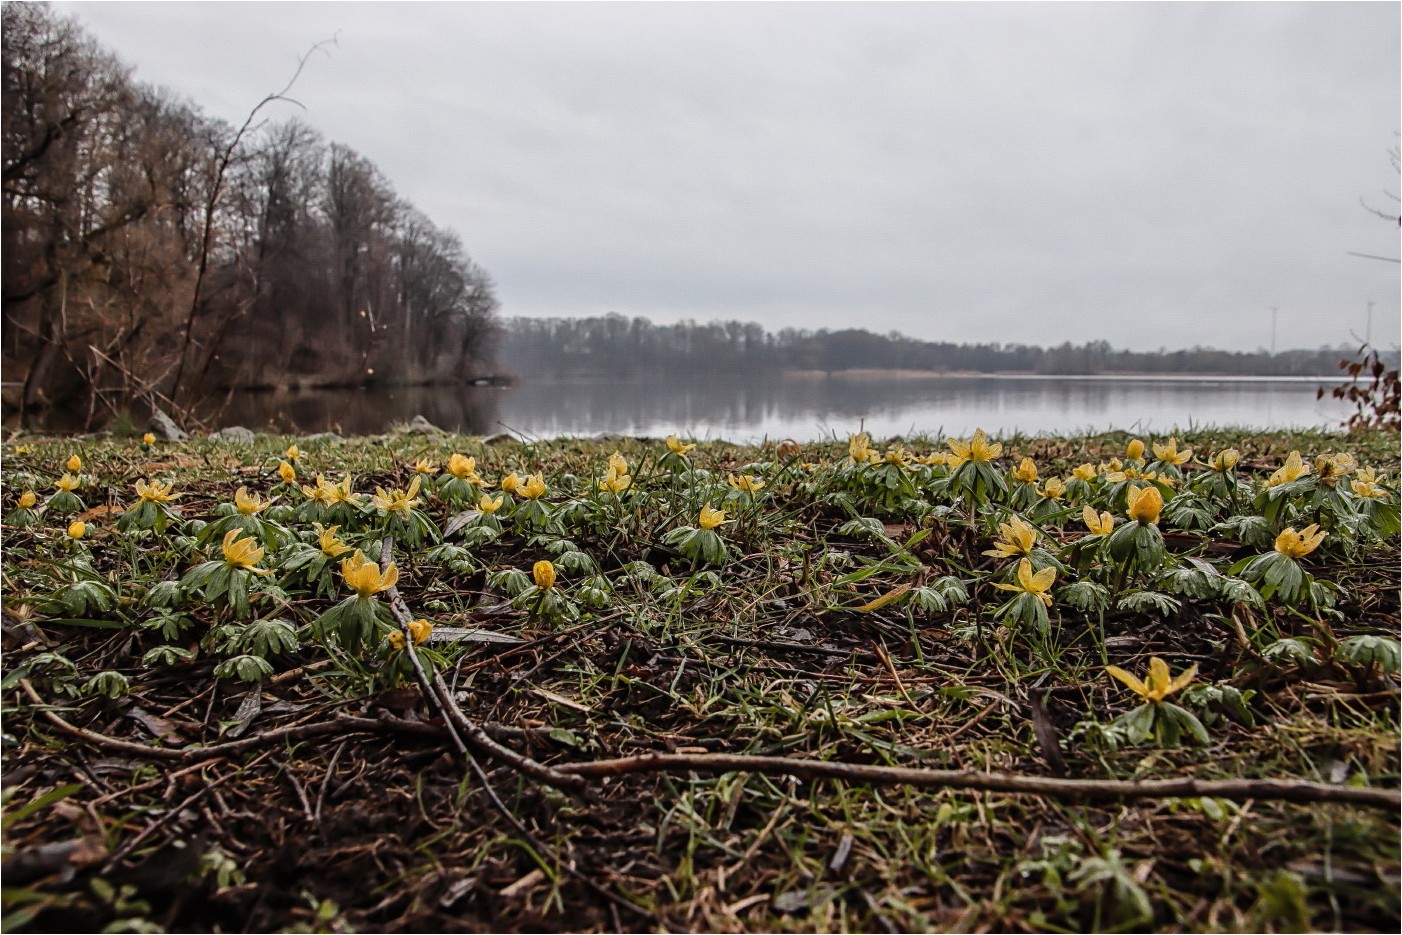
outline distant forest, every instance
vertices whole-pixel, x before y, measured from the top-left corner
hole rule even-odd
[[[612,315],[586,318],[511,318],[504,321],[499,358],[503,365],[521,374],[634,376],[661,373],[752,373],[791,370],[837,372],[858,369],[879,369],[993,373],[1082,374],[1124,373],[1306,376],[1337,375],[1342,357],[1356,357],[1357,347],[1269,352],[1231,352],[1199,347],[1185,350],[1152,352],[1117,351],[1104,341],[1047,348],[1017,344],[959,344],[918,340],[895,333],[881,335],[858,329],[826,330],[785,329],[771,333],[754,322],[722,321],[660,325],[643,318]],[[1395,366],[1396,351],[1382,355]]]
[[[490,279],[469,257],[460,241],[401,198],[373,164],[344,145],[326,142],[303,123],[264,120],[286,108],[275,94],[239,128],[204,114],[195,105],[133,80],[128,69],[86,35],[79,25],[42,4],[6,3],[3,8],[3,365],[6,408],[87,407],[91,421],[101,421],[135,398],[186,405],[215,389],[233,386],[359,383],[369,379],[410,382],[466,378],[490,372],[497,305]],[[273,86],[291,76],[269,76]]]

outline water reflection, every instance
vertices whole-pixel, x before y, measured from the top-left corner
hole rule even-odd
[[[814,376],[724,377],[676,384],[665,380],[533,382],[510,389],[442,387],[244,394],[231,401],[220,422],[303,433],[331,429],[347,433],[372,433],[420,413],[441,427],[478,435],[508,429],[533,437],[606,433],[659,436],[671,433],[739,441],[791,437],[803,440],[855,431],[860,424],[877,436],[928,434],[968,434],[977,426],[996,433],[1060,433],[1115,428],[1162,433],[1174,428],[1232,426],[1265,428],[1336,427],[1349,412],[1342,402],[1314,397],[1320,381],[1272,379]]]

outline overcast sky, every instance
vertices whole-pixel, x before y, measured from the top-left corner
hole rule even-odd
[[[1279,348],[1345,343],[1364,332],[1367,302],[1374,300],[1373,339],[1386,346],[1399,341],[1399,265],[1347,255],[1348,251],[1398,257],[1398,227],[1366,214],[1359,200],[1394,211],[1398,177],[1389,160],[1399,126],[1399,3],[1102,4],[62,3],[97,39],[135,69],[136,78],[182,93],[209,113],[237,123],[262,96],[282,86],[307,48],[335,35],[337,45],[310,61],[293,94],[307,109],[279,108],[372,159],[404,198],[461,235],[470,253],[495,279],[504,315],[642,315],[657,320],[736,318],[778,327],[862,327],[937,340],[1048,344],[1104,339],[1119,347],[1269,347],[1273,306],[1278,306]]]

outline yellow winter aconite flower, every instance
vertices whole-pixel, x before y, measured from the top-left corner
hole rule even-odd
[[[405,639],[401,630],[394,630],[386,633],[386,639],[394,650],[402,650],[405,645]]]
[[[1274,543],[1274,551],[1293,559],[1299,559],[1313,552],[1321,543],[1325,537],[1325,532],[1320,531],[1317,524],[1312,524],[1298,532],[1292,527],[1286,529],[1277,536]]]
[[[433,630],[433,624],[424,619],[415,619],[406,624],[415,645],[420,645],[427,641]]]
[[[153,433],[148,432],[142,435],[142,443],[148,446],[154,445],[157,439]]]
[[[297,461],[300,457],[300,452],[297,445],[293,444],[286,449],[283,456],[289,461]]]
[[[548,560],[540,560],[534,564],[532,572],[536,587],[542,590],[547,590],[553,587],[556,581],[556,571],[552,562]]]
[[[234,568],[244,569],[259,575],[270,575],[271,571],[254,567],[264,556],[265,551],[253,536],[240,538],[240,529],[230,529],[223,538],[221,547],[226,564]]]
[[[31,490],[26,490],[19,497],[17,503],[18,508],[23,509],[31,509],[37,504],[37,495]]]
[[[1367,499],[1376,499],[1384,497],[1387,494],[1385,490],[1372,481],[1365,480],[1361,478],[1351,481],[1351,488],[1355,495]]]
[[[1155,456],[1159,461],[1176,466],[1180,466],[1190,460],[1194,449],[1185,449],[1180,452],[1177,447],[1176,437],[1171,437],[1167,442],[1161,445],[1156,443],[1152,447]]]
[[[1163,496],[1155,486],[1140,488],[1132,486],[1128,489],[1127,500],[1127,513],[1130,519],[1149,525],[1157,525],[1163,506]]]
[[[679,456],[683,456],[695,448],[696,444],[684,444],[674,435],[668,435],[665,442],[671,452]]]
[[[65,473],[55,482],[54,486],[58,489],[66,492],[70,492],[78,488],[81,482],[79,478],[69,473]]]
[[[65,466],[68,473],[76,473],[82,470],[82,460],[77,454],[73,454],[67,461]]]
[[[1036,544],[1038,534],[1037,529],[1018,517],[1014,516],[1008,523],[1000,524],[999,532],[1003,539],[995,539],[993,549],[985,551],[983,554],[996,557],[1007,558],[1029,554]]]
[[[1166,663],[1159,657],[1153,657],[1150,661],[1146,680],[1142,681],[1137,677],[1122,668],[1113,665],[1104,667],[1107,673],[1124,684],[1144,701],[1153,704],[1159,704],[1168,696],[1187,686],[1194,678],[1197,668],[1195,663],[1175,677],[1170,677],[1170,671]]]
[[[1265,482],[1265,486],[1272,487],[1292,482],[1309,473],[1310,469],[1303,461],[1299,451],[1295,450],[1289,453],[1283,466],[1275,471]]]
[[[455,452],[450,457],[446,468],[449,474],[457,478],[470,481],[476,479],[476,462],[475,457],[466,457]],[[430,473],[425,470],[418,473]]]
[[[1345,452],[1337,454],[1325,454],[1316,459],[1315,470],[1321,482],[1331,487],[1336,486],[1339,480],[1357,468],[1357,462],[1353,455]]]
[[[948,464],[950,460],[953,456],[946,452],[940,451],[935,451],[920,459],[921,463],[931,466],[940,466]]]
[[[726,518],[725,511],[711,508],[708,503],[701,509],[698,519],[698,524],[702,530],[711,530],[728,521]]]
[[[518,491],[524,481],[514,471],[502,478],[501,484],[501,488],[505,493],[514,494]]]
[[[1084,463],[1073,468],[1072,473],[1075,478],[1080,480],[1087,481],[1093,480],[1097,476],[1098,472],[1096,467],[1089,463]]]
[[[478,503],[478,509],[481,513],[489,515],[496,512],[504,503],[504,497],[500,496],[493,498],[488,494],[482,494]]]
[[[617,473],[611,464],[603,480],[598,483],[598,488],[602,491],[610,491],[616,494],[624,492],[631,485],[632,479],[630,475]]]
[[[884,454],[884,460],[888,463],[895,464],[901,467],[908,467],[910,462],[910,454],[905,449],[898,445],[892,445]]]
[[[67,528],[66,533],[69,539],[76,540],[83,538],[86,532],[86,524],[81,521],[73,521]]]
[[[523,484],[520,486],[519,491],[522,497],[533,500],[541,497],[546,493],[547,487],[544,481],[542,473],[535,473],[526,478]]]
[[[627,461],[619,452],[616,451],[609,456],[607,470],[621,476],[629,474],[629,467]]]
[[[1143,441],[1137,438],[1131,440],[1128,444],[1126,450],[1126,457],[1132,460],[1141,460],[1145,451],[1145,445]]]
[[[738,476],[732,473],[727,476],[727,481],[730,486],[738,490],[749,492],[754,492],[760,490],[765,486],[765,482],[757,476],[749,475],[742,475]]]
[[[1040,491],[1041,495],[1048,500],[1060,500],[1066,491],[1066,483],[1059,478],[1054,477],[1047,480]]]
[[[1213,470],[1220,472],[1226,472],[1236,467],[1240,460],[1240,452],[1234,448],[1229,448],[1213,454],[1210,464]]]
[[[279,462],[278,470],[278,474],[283,483],[294,483],[297,479],[295,468],[287,461],[284,460]]]
[[[953,438],[947,440],[947,444],[950,450],[959,461],[990,461],[1002,456],[1003,446],[999,442],[987,442],[985,432],[981,429],[977,429],[971,439],[967,441]]]
[[[339,539],[336,534],[340,527],[339,525],[334,525],[328,528],[324,528],[318,523],[312,523],[318,535],[319,548],[328,558],[336,558],[351,549]]]
[[[1083,510],[1082,518],[1087,528],[1091,533],[1099,535],[1108,535],[1114,528],[1114,518],[1110,512],[1097,513],[1092,506],[1086,505]]]
[[[1055,580],[1057,570],[1053,567],[1048,567],[1034,573],[1030,560],[1024,558],[1019,561],[1017,572],[1018,585],[994,582],[994,586],[1000,589],[1031,594],[1036,597],[1046,606],[1051,606],[1052,600],[1048,592]]]
[[[1038,470],[1034,461],[1029,457],[1024,457],[1018,466],[1013,472],[1013,477],[1020,482],[1027,484],[1032,484],[1036,482],[1038,478]]]
[[[331,503],[345,503],[358,507],[361,496],[352,492],[353,477],[348,474],[337,484],[329,485],[328,491]],[[417,492],[419,480],[417,476],[411,484],[412,491],[410,496]]]
[[[318,473],[315,486],[301,485],[302,492],[308,499],[317,501],[324,506],[329,506],[336,501],[336,485],[326,482],[323,476]]]
[[[134,486],[140,499],[147,502],[158,503],[168,502],[182,495],[172,493],[173,482],[163,483],[156,481],[149,482],[137,481]]]
[[[382,573],[377,563],[369,561],[360,550],[356,549],[352,556],[342,561],[341,570],[345,582],[362,598],[366,598],[394,586],[398,580],[398,572],[396,564],[391,561]]]
[[[234,500],[236,508],[241,515],[253,515],[268,507],[269,503],[263,500],[256,494],[250,494],[246,487],[240,487],[235,494]]]
[[[879,457],[878,453],[871,447],[868,433],[862,432],[849,437],[849,455],[854,464],[868,463],[875,456]]]
[[[437,472],[439,468],[437,464],[427,457],[421,457],[415,461],[411,468],[417,473],[424,475],[429,475]]]
[[[421,502],[417,497],[421,484],[421,476],[415,475],[410,482],[407,490],[376,488],[376,493],[371,499],[372,505],[378,510],[388,513],[395,513],[406,514]]]

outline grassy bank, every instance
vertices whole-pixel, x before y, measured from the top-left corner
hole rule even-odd
[[[1396,930],[1399,920],[1397,435],[1200,433],[1139,441],[1122,434],[1061,438],[848,440],[778,448],[629,441],[483,445],[470,437],[399,435],[309,442],[265,436],[253,444],[16,439],[4,449],[5,929],[388,931]]]

